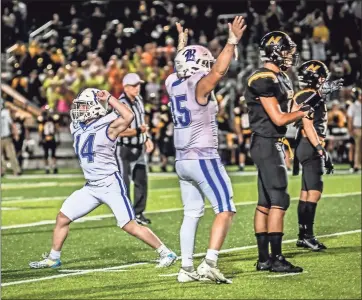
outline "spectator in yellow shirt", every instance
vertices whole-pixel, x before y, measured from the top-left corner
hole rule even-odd
[[[313,32],[313,39],[318,42],[319,41],[326,43],[329,41],[329,37],[330,35],[329,30],[325,25],[323,20],[321,19],[317,25],[317,26],[314,27]]]

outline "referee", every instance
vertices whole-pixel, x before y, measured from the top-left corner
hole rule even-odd
[[[134,183],[134,208],[136,220],[139,224],[146,225],[152,222],[143,215],[146,206],[148,177],[147,179],[147,164],[145,154],[151,152],[154,146],[152,141],[148,136],[148,126],[144,123],[145,111],[140,94],[140,84],[144,83],[136,73],[128,73],[123,80],[124,93],[119,98],[120,102],[128,106],[133,112],[135,117],[129,128],[120,134],[116,150],[116,156],[118,167],[126,184],[128,196],[130,199],[130,178]]]

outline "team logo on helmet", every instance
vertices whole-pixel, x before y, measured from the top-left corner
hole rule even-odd
[[[195,61],[195,57],[196,49],[188,49],[183,53],[186,58],[186,62],[191,61]]]

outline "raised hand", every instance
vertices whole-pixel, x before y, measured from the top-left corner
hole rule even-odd
[[[187,44],[188,36],[188,30],[186,27],[185,31],[182,26],[179,22],[176,22],[176,26],[178,33],[178,44],[177,51],[179,51],[183,49]]]
[[[339,80],[329,81],[325,81],[320,87],[318,91],[321,96],[322,97],[323,97],[333,92],[341,89],[343,85],[343,79],[337,79]]]
[[[97,97],[99,101],[104,102],[108,101],[108,96],[109,98],[110,94],[109,92],[105,90],[102,90],[97,93]]]
[[[242,16],[239,16],[235,17],[233,22],[232,24],[228,23],[229,30],[229,34],[228,43],[236,45],[239,41],[243,35],[244,32],[247,26],[246,24],[245,26],[245,21],[243,17]]]

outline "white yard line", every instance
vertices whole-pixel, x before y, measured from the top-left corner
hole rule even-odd
[[[55,220],[44,220],[42,221],[36,222],[23,224],[11,225],[1,227],[1,230],[6,230],[10,229],[23,228],[34,227],[38,226],[55,224]],[[80,218],[74,222],[80,223],[90,221],[98,221],[107,218],[115,217],[113,214],[102,214],[104,215],[99,215]],[[352,193],[329,194],[323,195],[323,198],[337,198],[335,197],[342,198],[348,196],[361,195],[361,192],[356,192]],[[170,208],[172,209],[167,209],[151,211],[144,213],[147,214],[166,213],[168,212],[183,211],[183,208]],[[235,203],[236,206],[255,205],[257,201],[250,201],[246,202]],[[295,201],[299,200],[299,197],[291,198],[291,201]],[[207,208],[210,208],[210,205],[206,205]]]
[[[17,281],[14,282],[2,283],[1,286],[7,286],[20,284],[25,283],[35,282],[53,279],[71,276],[81,275],[89,273],[100,272],[110,271],[115,270],[131,267],[139,265],[150,264],[146,262],[141,262],[143,263],[135,263],[118,266],[112,267],[95,269],[83,270],[80,272],[61,274],[32,279]]]
[[[45,179],[74,178],[84,178],[84,175],[80,173],[81,174],[34,174],[24,175],[20,176],[6,175],[6,178],[16,181],[21,181],[25,179]],[[167,178],[177,178],[177,174],[173,172],[164,173],[158,172],[151,172],[153,173],[148,173],[148,176],[152,178],[162,179]],[[257,175],[257,171],[246,171],[242,172],[236,171],[231,171],[227,173],[231,176],[250,176]],[[349,174],[353,175],[355,174],[351,174],[349,170],[335,170],[335,174]],[[288,174],[292,175],[292,172],[288,170]]]
[[[17,281],[9,282],[0,284],[2,287],[14,285],[24,284],[33,282],[37,282],[47,280],[59,278],[86,274],[96,272],[104,272],[110,270],[115,270],[132,267],[132,266],[150,264],[149,262],[144,262],[140,263],[136,263],[104,268],[84,270],[80,272],[61,274],[56,275],[37,278]],[[361,228],[356,230],[348,231],[335,233],[318,236],[319,238],[323,238],[339,236],[347,235],[361,232]],[[251,246],[247,246],[227,249],[220,251],[222,253],[227,253],[255,248],[256,248],[256,244]],[[283,243],[292,243],[296,241],[296,239],[284,240]],[[207,254],[205,253],[199,253],[194,255],[194,257],[201,257]],[[164,276],[175,276],[172,274],[164,274]]]
[[[17,207],[1,207],[1,210],[5,211],[9,211],[20,210],[23,208]]]
[[[269,275],[266,277],[270,278],[275,278],[284,277],[293,276],[300,275],[308,273],[307,271],[303,271],[302,273],[289,273],[285,274]]]
[[[159,277],[173,277],[178,275],[178,273],[173,273],[169,274],[159,274]]]
[[[1,185],[1,189],[4,190],[17,190],[22,188],[25,189],[30,189],[42,187],[62,187],[66,186],[71,187],[76,186],[80,186],[84,185],[85,181],[78,181],[74,182],[53,182],[33,183],[27,183],[23,184],[19,183],[6,183]]]

